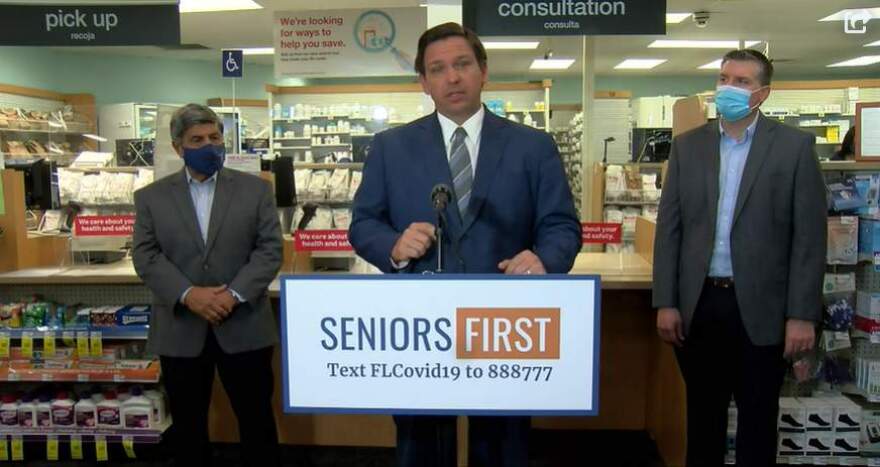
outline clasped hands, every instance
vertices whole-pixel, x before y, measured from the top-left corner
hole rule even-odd
[[[184,300],[184,305],[190,310],[197,315],[214,325],[220,325],[231,313],[238,302],[226,285],[214,287],[199,287],[195,286],[190,289]]]

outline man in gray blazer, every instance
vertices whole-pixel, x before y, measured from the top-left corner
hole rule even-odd
[[[814,149],[814,136],[764,117],[757,109],[769,97],[773,66],[763,54],[752,50],[730,51],[723,60],[715,99],[720,119],[674,138],[661,200],[655,239],[653,305],[658,308],[657,327],[662,339],[676,347],[677,359],[687,387],[687,466],[722,466],[726,449],[727,411],[732,395],[738,408],[736,447],[737,466],[775,466],[778,399],[786,368],[785,358],[796,359],[814,346],[815,325],[822,315],[821,293],[826,254],[826,191]]]
[[[191,103],[175,112],[170,125],[174,149],[184,160],[186,168],[135,192],[136,221],[134,226],[133,259],[137,273],[153,293],[153,312],[147,349],[159,355],[173,420],[175,463],[181,466],[200,466],[212,463],[208,432],[208,410],[216,368],[238,419],[244,465],[263,466],[279,464],[277,433],[271,401],[274,386],[272,366],[273,346],[277,341],[276,327],[266,289],[279,270],[282,256],[282,239],[271,186],[258,177],[222,167],[225,156],[222,122],[210,108]]]

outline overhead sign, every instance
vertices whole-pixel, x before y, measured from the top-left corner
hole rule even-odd
[[[481,36],[578,35],[665,35],[666,0],[503,0],[462,0],[463,24]]]
[[[594,415],[598,413],[599,310],[600,286],[596,276],[404,275],[282,276],[282,333],[285,410],[290,413],[330,412],[335,413],[531,415]]]
[[[427,25],[426,8],[417,7],[413,8],[389,8],[366,10],[321,10],[276,12],[274,19],[275,74],[277,78],[312,76],[377,76],[414,75],[414,59],[416,55],[417,41]]]
[[[243,75],[243,50],[223,50],[221,54],[221,60],[222,76],[225,78],[241,78]]]
[[[622,242],[622,224],[616,223],[582,223],[582,243],[587,244],[618,244]]]
[[[28,5],[0,5],[0,45],[7,46],[109,46],[132,45],[180,45],[180,21],[177,1],[164,4],[120,5],[80,5],[67,3]]]
[[[133,235],[133,230],[135,219],[135,215],[119,215],[115,216],[77,216],[74,221],[74,236],[79,237],[127,237]]]

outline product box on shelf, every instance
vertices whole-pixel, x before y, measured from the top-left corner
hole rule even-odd
[[[880,404],[867,402],[864,398],[856,398],[856,403],[861,407],[861,427],[859,449],[862,456],[880,456]]]
[[[777,455],[786,457],[795,456],[803,456],[805,452],[806,438],[806,434],[802,432],[801,433],[787,432],[780,432],[778,436],[778,444]]]
[[[829,401],[821,398],[806,397],[797,399],[802,403],[806,410],[805,416],[806,420],[805,428],[808,432],[819,431],[833,431],[834,416],[833,409]]]
[[[823,457],[832,455],[832,447],[834,443],[835,434],[831,432],[807,432],[805,439],[805,455]]]
[[[806,431],[806,408],[797,398],[782,397],[779,401],[779,411],[778,426],[780,432],[793,433],[802,433]],[[798,444],[803,447],[803,442]]]
[[[860,452],[860,432],[835,433],[834,440],[834,444],[832,447],[832,455],[836,457],[842,457],[859,456]]]
[[[880,219],[880,210],[877,209],[880,204],[880,174],[856,174],[853,178],[853,183],[859,195],[865,202],[865,206],[857,210],[859,216],[863,218]]]
[[[857,432],[861,429],[861,407],[850,399],[844,396],[837,396],[824,398],[833,409],[834,427],[834,431],[838,433]]]
[[[855,216],[839,216],[837,217],[829,217],[827,223],[827,255],[826,262],[830,265],[855,265],[858,261],[858,234],[859,218]]]
[[[866,219],[861,219],[859,225],[858,255],[859,261],[873,261],[875,252],[880,253],[880,220]]]

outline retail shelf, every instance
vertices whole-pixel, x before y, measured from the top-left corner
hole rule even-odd
[[[21,382],[105,382],[128,383],[158,383],[160,375],[159,361],[151,361],[148,367],[144,369],[128,369],[112,368],[98,369],[76,368],[14,368],[7,364],[0,367],[0,381]]]
[[[279,138],[273,138],[274,141],[285,141],[306,140],[310,140],[310,137],[306,136],[302,137]]]
[[[21,133],[49,134],[79,135],[81,136],[85,133],[87,133],[92,130],[75,131],[71,130],[50,130],[28,129],[20,129],[4,128],[0,128],[0,132]]]
[[[352,137],[374,137],[375,135],[375,133],[352,133]]]
[[[128,167],[67,167],[66,170],[77,172],[99,172],[103,171],[106,172],[129,173],[137,173],[143,169],[151,170],[155,167],[151,166],[130,166]]]
[[[341,132],[336,131],[338,132],[312,132],[311,134],[312,136],[331,135],[349,135],[353,134],[349,131]]]
[[[798,128],[823,128],[834,127],[838,127],[841,125],[835,124],[822,124],[818,125],[799,125]]]
[[[47,332],[53,332],[56,338],[63,338],[65,333],[86,332],[100,332],[103,339],[126,339],[139,340],[146,339],[149,329],[149,325],[133,325],[129,326],[123,326],[105,327],[93,326],[71,327],[58,329],[40,328],[0,328],[0,336],[6,334],[12,339],[20,339],[24,333],[31,333],[35,339],[41,339],[45,336]]]
[[[338,119],[361,120],[369,120],[369,118],[365,116],[336,115],[313,115],[308,117],[280,118],[273,118],[273,122],[296,122],[307,121],[317,119]]]
[[[821,166],[822,170],[831,171],[880,171],[880,162],[846,161],[822,161]]]
[[[630,206],[645,206],[658,205],[660,201],[622,201],[618,202],[612,201],[607,201],[607,199],[604,203],[605,205]]]
[[[42,441],[51,436],[57,437],[58,441],[70,441],[71,437],[78,435],[83,442],[94,442],[95,437],[104,437],[107,442],[114,443],[122,442],[123,438],[130,437],[135,443],[148,444],[156,444],[160,442],[162,436],[171,425],[171,421],[169,420],[151,429],[129,429],[87,428],[73,427],[69,428],[53,427],[49,429],[25,429],[19,428],[9,429],[5,427],[0,428],[0,436],[21,436],[24,441]]]
[[[294,162],[294,169],[316,169],[320,170],[341,169],[360,169],[364,167],[364,163],[304,163]]]
[[[338,144],[314,144],[311,146],[312,148],[325,147],[346,147],[351,146],[351,143],[342,143]]]
[[[279,150],[306,150],[311,149],[311,146],[295,146],[291,147],[276,147],[272,149]]]
[[[310,118],[298,117],[294,118],[288,118],[274,119],[271,121],[278,123],[290,123],[308,121],[310,120]]]
[[[514,108],[514,109],[505,110],[505,113],[543,113],[546,111],[542,109],[518,109]]]
[[[297,197],[297,204],[312,204],[335,205],[346,205],[351,204],[354,200],[334,200],[318,198],[303,198]]]

